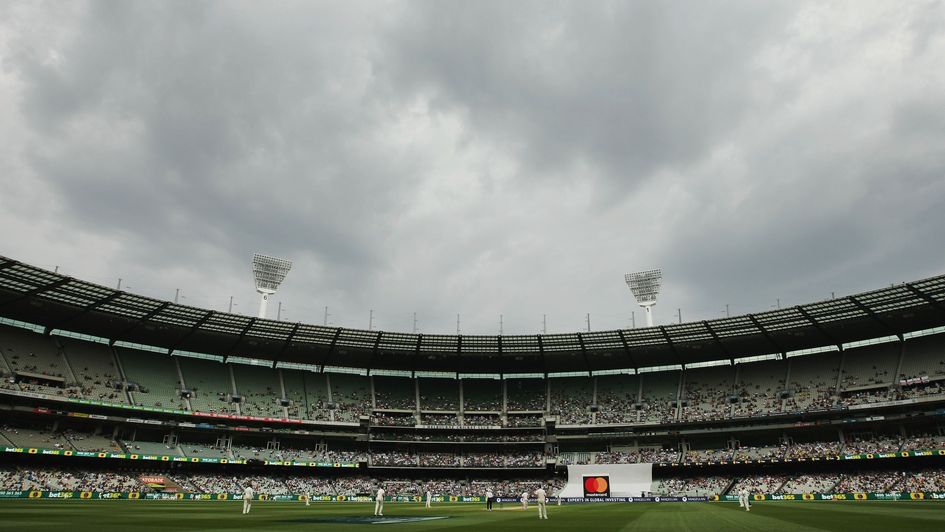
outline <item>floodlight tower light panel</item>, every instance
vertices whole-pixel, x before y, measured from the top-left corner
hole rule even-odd
[[[635,298],[640,306],[644,309],[645,313],[647,327],[653,327],[652,307],[656,304],[656,300],[661,286],[662,274],[660,269],[644,271],[631,273],[625,275],[625,280]]]
[[[265,319],[268,301],[268,297],[276,292],[288,273],[292,266],[292,262],[284,259],[276,258],[256,253],[253,259],[253,270],[257,292],[260,293],[259,317]]]
[[[259,254],[254,254],[253,263],[253,271],[257,290],[261,292],[275,293],[278,288],[285,278],[292,266],[292,262],[284,259],[281,259]]]
[[[630,273],[625,275],[625,280],[632,293],[640,305],[651,305],[655,304],[661,286],[662,274],[660,269]]]

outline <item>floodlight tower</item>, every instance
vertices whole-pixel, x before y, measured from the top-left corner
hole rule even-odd
[[[660,269],[630,273],[625,275],[625,280],[631,291],[638,303],[645,311],[647,327],[653,327],[652,307],[656,304],[657,296],[661,286],[662,274]]]
[[[253,271],[255,279],[256,291],[261,295],[258,318],[265,318],[269,296],[275,293],[292,266],[292,262],[284,259],[276,258],[256,253],[253,258]]]

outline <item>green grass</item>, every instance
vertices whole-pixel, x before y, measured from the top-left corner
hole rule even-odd
[[[142,532],[152,530],[184,531],[188,530],[343,531],[374,530],[464,531],[495,532],[510,530],[576,530],[584,532],[614,532],[624,530],[659,531],[795,531],[850,530],[858,532],[906,530],[910,532],[945,529],[945,503],[932,501],[864,502],[757,502],[750,513],[740,510],[735,503],[646,503],[549,506],[549,521],[539,521],[534,506],[527,512],[509,507],[488,513],[478,504],[440,504],[428,511],[419,504],[389,503],[385,506],[385,518],[413,516],[448,516],[443,520],[382,525],[330,521],[336,519],[371,517],[373,505],[358,503],[314,503],[309,508],[298,502],[254,502],[252,514],[241,515],[241,502],[191,501],[156,501],[0,500],[0,531],[11,531],[103,532],[112,531]]]

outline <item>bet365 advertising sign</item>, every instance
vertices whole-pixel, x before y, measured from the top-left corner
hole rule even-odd
[[[587,498],[599,498],[597,497],[607,498],[611,496],[609,477],[608,475],[596,475],[592,476],[583,476],[584,497]]]

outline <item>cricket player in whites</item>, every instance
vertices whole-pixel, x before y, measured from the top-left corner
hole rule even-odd
[[[306,506],[310,506],[310,504],[311,494],[307,491],[301,496],[304,498],[305,504]]]
[[[747,511],[750,511],[750,506],[749,493],[747,489],[743,487],[738,493],[739,505]]]
[[[242,512],[244,515],[249,513],[251,509],[251,504],[254,494],[253,488],[249,484],[244,488],[243,497],[243,510]]]
[[[425,493],[426,497],[425,506],[427,508],[431,508],[432,497],[432,493],[428,488]]]
[[[539,519],[548,519],[547,515],[546,502],[546,492],[541,486],[535,490],[536,500],[538,508],[539,514]]]
[[[520,499],[520,501],[522,505],[522,509],[527,511],[528,505],[528,495],[529,495],[527,491],[525,491],[521,494]]]
[[[376,501],[374,515],[377,516],[383,516],[383,511],[385,490],[381,487],[379,487],[376,493]]]

